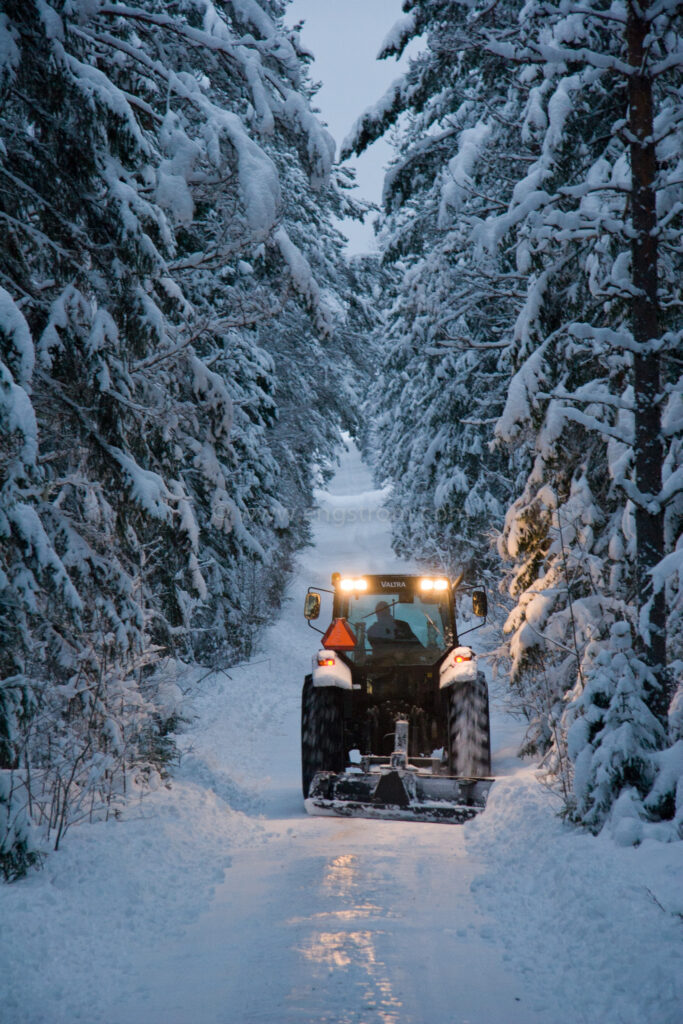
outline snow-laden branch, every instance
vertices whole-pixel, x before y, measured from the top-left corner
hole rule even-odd
[[[171,505],[175,505],[179,499],[169,489],[161,476],[156,472],[144,469],[137,464],[133,458],[125,453],[118,446],[111,445],[100,439],[101,445],[118,464],[128,482],[131,497],[150,517],[169,524],[173,516]]]
[[[654,592],[659,592],[672,577],[677,574],[679,577],[681,587],[683,587],[683,545],[676,550],[667,555],[651,570]]]
[[[633,437],[631,432],[627,432],[619,429],[613,425],[600,420],[596,417],[587,414],[570,406],[562,406],[559,414],[566,418],[574,421],[585,427],[588,431],[594,431],[628,446],[633,446]]]
[[[62,594],[67,605],[75,613],[83,611],[83,602],[72,582],[61,559],[55,550],[34,507],[24,502],[20,502],[10,506],[4,513],[25,546],[26,551],[33,556],[41,567],[48,570],[57,588]],[[31,610],[35,610],[36,602],[28,576],[25,574],[23,583],[25,600]]]
[[[41,247],[48,248],[71,264],[75,270],[80,270],[80,265],[74,253],[68,251],[60,244],[24,219],[19,219],[11,216],[0,209],[0,219],[19,233],[31,236],[36,243]]]
[[[159,13],[123,4],[105,5],[99,8],[100,15],[133,19],[168,31],[203,49],[208,49],[221,54],[231,60],[250,86],[255,109],[260,120],[261,129],[267,133],[272,131],[272,114],[266,93],[262,82],[260,54],[226,37],[228,29],[226,23],[221,20],[214,27],[214,32],[210,32],[190,26],[176,16]],[[274,27],[271,22],[268,37],[275,37]],[[261,12],[264,18],[266,12]]]
[[[636,342],[631,331],[625,328],[618,330],[607,328],[598,328],[588,323],[574,322],[568,326],[567,330],[570,335],[580,340],[596,341],[608,348],[615,350],[627,350],[634,353],[639,353],[643,352],[643,346]]]
[[[680,0],[657,0],[651,6],[640,10],[640,16],[647,22],[652,22],[663,16],[674,15],[680,11]]]
[[[445,173],[437,222],[437,226],[441,228],[448,226],[451,210],[458,211],[462,206],[465,197],[472,189],[472,175],[482,152],[492,134],[492,126],[480,120],[475,126],[463,130],[460,134],[457,153],[449,162]]]
[[[140,63],[152,74],[159,77],[166,83],[169,90],[196,107],[218,131],[225,133],[237,156],[239,185],[246,219],[256,238],[260,240],[268,236],[278,217],[281,197],[279,179],[276,167],[268,155],[251,139],[238,115],[214,104],[202,91],[199,83],[194,82],[186,75],[181,76],[158,60],[153,60],[140,50],[108,33],[89,34],[93,42],[100,42],[125,53]]]
[[[594,385],[586,384],[572,392],[565,391],[561,386],[548,393],[539,392],[537,397],[548,400],[553,400],[557,399],[566,401],[593,404],[599,404],[632,412],[634,407],[632,402],[606,392],[590,390]]]
[[[662,60],[652,65],[648,70],[648,74],[655,78],[673,69],[683,68],[683,52],[677,51],[670,54]]]
[[[369,145],[382,135],[393,119],[402,110],[406,97],[406,80],[402,77],[394,80],[380,100],[362,114],[356,121],[342,143],[340,151],[340,160],[344,160],[355,154],[359,155]]]
[[[545,352],[550,340],[546,339],[521,366],[510,382],[503,412],[495,427],[495,436],[506,443],[515,443],[521,424],[528,423],[532,417],[532,407],[535,403],[539,382],[545,373],[543,369]]]
[[[302,252],[292,241],[282,224],[274,233],[273,238],[289,270],[295,290],[308,302],[314,312],[317,326],[323,335],[329,334],[332,328],[330,310],[323,304],[319,286],[315,279],[310,264]]]
[[[430,342],[431,348],[429,346],[424,350],[429,354],[436,355],[441,354],[444,349],[456,349],[460,350],[464,348],[475,350],[501,350],[510,348],[511,341],[491,342],[477,342],[468,337],[463,335],[459,336],[447,337],[443,339],[436,339]]]
[[[627,20],[625,13],[613,4],[608,10],[597,10],[589,5],[572,3],[562,5],[562,12],[565,16],[582,15],[597,20],[620,25],[625,27]],[[555,13],[557,8],[548,4],[542,6],[549,12]]]
[[[568,48],[540,42],[521,47],[489,37],[486,41],[486,47],[491,52],[505,59],[518,64],[548,64],[557,66],[583,64],[599,70],[613,71],[629,78],[636,70],[631,65],[615,57],[597,52],[584,47]]]
[[[405,48],[413,37],[415,33],[417,19],[416,12],[414,11],[398,19],[384,39],[377,54],[377,60],[385,59],[390,56],[394,56],[399,59]]]
[[[21,389],[30,388],[30,383],[35,363],[35,353],[32,336],[27,321],[16,304],[9,292],[0,286],[0,329],[3,346],[3,358],[8,362],[14,380]]]

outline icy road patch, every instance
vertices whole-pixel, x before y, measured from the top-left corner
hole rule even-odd
[[[506,713],[503,683],[492,683],[492,738],[496,781],[486,811],[466,826],[306,817],[303,810],[299,774],[300,687],[318,641],[300,614],[307,585],[328,586],[331,571],[406,570],[389,549],[389,527],[381,513],[384,492],[376,491],[355,449],[349,450],[329,491],[319,494],[314,546],[300,555],[300,571],[279,619],[265,635],[261,652],[250,664],[212,674],[178,669],[177,681],[188,694],[189,726],[180,738],[181,762],[170,790],[163,786],[129,810],[124,821],[74,828],[41,873],[0,891],[0,1021],[4,1024],[534,1024],[680,1024],[683,1020],[683,844],[662,845],[650,839],[635,849],[572,831],[557,818],[555,800],[516,756],[521,727]]]

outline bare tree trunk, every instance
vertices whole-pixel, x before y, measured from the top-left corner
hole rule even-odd
[[[650,343],[659,335],[658,284],[658,252],[655,181],[657,167],[653,130],[653,82],[645,66],[645,38],[650,27],[642,15],[648,5],[629,2],[627,26],[629,61],[634,70],[629,79],[633,236],[631,245],[633,283],[636,293],[632,300],[632,328],[638,351],[634,354],[635,452],[635,483],[641,495],[654,497],[661,491],[663,466],[665,454],[661,428],[662,405],[660,359]],[[660,685],[648,695],[648,705],[660,720],[666,722],[669,699],[665,668],[666,654],[666,612],[664,591],[653,596],[653,584],[650,571],[664,555],[664,514],[661,508],[638,503],[635,513],[637,552],[636,578],[638,591],[637,599],[640,610],[652,600],[649,615],[649,639],[642,637],[642,653],[654,672]]]

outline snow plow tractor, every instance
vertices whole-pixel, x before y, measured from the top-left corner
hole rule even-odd
[[[460,588],[471,590],[473,613],[485,622],[488,608],[484,589],[463,588],[461,576],[453,582],[437,575],[381,575],[344,576],[332,574],[332,620],[321,641],[302,692],[302,785],[308,813],[462,823],[483,809],[493,780],[490,776],[490,734],[487,684],[471,648],[460,645],[455,622],[455,594]],[[303,612],[311,627],[320,614],[322,595],[309,587]]]

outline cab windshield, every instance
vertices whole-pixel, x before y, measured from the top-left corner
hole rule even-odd
[[[342,610],[357,638],[356,649],[347,655],[357,663],[430,664],[436,661],[453,643],[448,596],[406,592],[400,594],[367,592],[345,598],[342,605]]]

